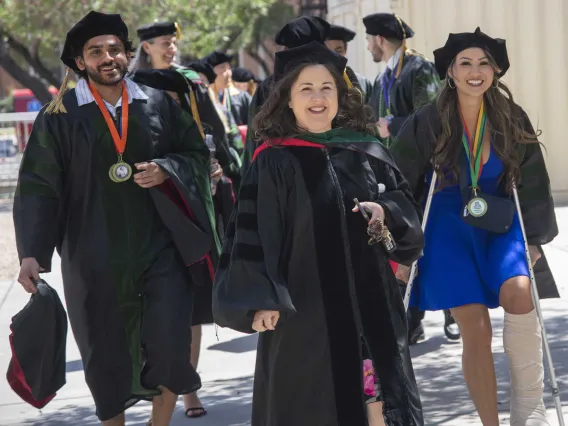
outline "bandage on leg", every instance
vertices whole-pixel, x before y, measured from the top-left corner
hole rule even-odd
[[[510,366],[511,385],[510,426],[550,426],[546,415],[546,411],[543,400],[544,378],[543,355],[542,346],[541,329],[535,309],[528,314],[516,315],[505,313],[505,319],[503,339],[505,352],[508,358]]]

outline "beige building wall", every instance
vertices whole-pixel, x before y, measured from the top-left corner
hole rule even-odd
[[[553,194],[557,204],[568,203],[568,0],[562,0],[328,0],[329,11],[328,21],[352,28],[357,34],[348,51],[350,66],[373,80],[383,65],[374,64],[366,50],[365,33],[361,18],[369,13],[384,12],[393,12],[398,14],[412,27],[416,34],[409,42],[409,47],[416,49],[432,59],[433,50],[443,45],[450,32],[472,31],[478,26],[489,35],[506,39],[511,63],[511,68],[503,79],[511,90],[516,100],[528,113],[534,126],[542,130],[541,140],[548,151],[545,156],[552,183]]]

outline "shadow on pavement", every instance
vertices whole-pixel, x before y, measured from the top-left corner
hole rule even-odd
[[[253,334],[234,339],[229,341],[216,344],[208,347],[207,349],[212,350],[216,350],[224,352],[235,353],[243,353],[247,352],[256,351],[257,347],[258,338],[258,334]]]
[[[82,360],[78,360],[68,361],[66,364],[66,373],[70,373],[74,372],[83,371],[83,365]]]
[[[415,363],[415,374],[420,391],[426,426],[431,426],[451,424],[458,424],[451,421],[466,415],[475,415],[475,411],[462,375],[461,366],[461,345],[457,345],[443,342],[444,337],[440,336],[441,342],[435,336],[430,347],[427,341],[420,345],[412,346],[412,357],[421,356],[420,366]],[[563,404],[568,402],[568,335],[568,320],[563,307],[553,308],[547,307],[545,323],[558,383]],[[497,374],[499,410],[504,414],[509,411],[509,370],[507,356],[501,351],[496,353],[494,348],[494,358]],[[547,408],[553,408],[554,404],[551,393],[548,370],[545,370],[545,403]],[[502,339],[503,320],[493,320],[493,327],[496,338],[494,345]],[[451,357],[442,357],[445,351],[452,351]],[[438,347],[442,347],[440,351],[434,352]]]
[[[183,404],[180,397],[170,426],[185,426],[199,424],[199,426],[250,426],[251,405],[253,378],[248,376],[243,378],[210,382],[205,384],[199,394],[202,402],[208,413],[205,417],[198,419],[187,419],[184,414]],[[69,405],[60,408],[57,412],[46,414],[31,420],[18,422],[18,426],[88,426],[101,425],[94,413],[94,407],[82,407]],[[127,411],[127,426],[145,426],[150,417],[150,403],[141,403]]]

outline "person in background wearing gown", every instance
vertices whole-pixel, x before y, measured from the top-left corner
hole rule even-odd
[[[388,147],[404,122],[413,112],[434,100],[439,86],[439,79],[433,64],[424,57],[414,51],[406,49],[406,39],[411,38],[414,34],[413,30],[401,19],[393,14],[379,13],[366,16],[363,20],[367,34],[368,49],[371,53],[375,62],[386,62],[386,69],[376,78],[371,99],[371,104],[378,120],[378,132],[381,140]],[[422,320],[424,316],[424,312],[412,306],[408,311],[409,327],[409,339],[411,345],[423,340],[425,336]],[[451,340],[459,340],[460,336],[459,331],[449,310],[444,310],[445,319],[444,333]],[[405,288],[401,279],[401,291],[404,292]]]
[[[533,301],[522,231],[512,195],[513,185],[517,187],[533,265],[541,256],[540,246],[553,240],[558,232],[548,174],[537,136],[525,111],[514,102],[512,95],[501,79],[510,67],[505,40],[492,38],[477,29],[472,33],[450,34],[445,45],[434,52],[436,69],[444,81],[436,103],[425,107],[411,117],[398,134],[391,152],[418,199],[423,199],[432,176],[432,164],[436,165],[438,175],[437,190],[432,200],[426,231],[425,252],[418,265],[418,277],[410,303],[424,310],[450,309],[459,326],[463,342],[463,374],[483,426],[499,426],[495,369],[491,347],[492,331],[488,310],[501,306],[505,310],[503,344],[509,361],[511,382],[510,424],[516,426],[549,426],[543,401],[544,376],[541,331]],[[408,268],[401,266],[400,272],[408,275]]]
[[[205,133],[212,135],[216,148],[216,155],[226,176],[237,184],[240,177],[240,158],[232,154],[231,149],[234,143],[242,147],[242,141],[234,141],[228,138],[223,121],[223,117],[219,115],[205,85],[198,76],[197,71],[189,67],[183,67],[176,63],[176,58],[178,51],[177,43],[181,38],[181,32],[177,23],[168,21],[156,22],[137,28],[137,34],[140,39],[140,43],[134,58],[129,67],[130,76],[134,76],[138,70],[154,69],[161,70],[174,70],[182,72],[193,82],[195,87],[194,91],[201,123]]]
[[[210,83],[210,89],[215,95],[215,100],[229,110],[235,118],[237,125],[248,125],[248,113],[251,102],[251,95],[247,92],[238,90],[233,84],[231,79],[232,71],[230,63],[234,56],[218,51],[214,51],[201,59],[210,64],[217,75],[215,81]]]
[[[68,73],[56,98],[38,114],[22,160],[14,206],[14,219],[18,251],[21,261],[19,280],[28,292],[36,292],[33,280],[39,280],[39,272],[50,272],[54,247],[59,251],[69,319],[83,360],[85,378],[95,401],[97,416],[105,426],[125,425],[124,410],[141,400],[153,400],[152,418],[154,426],[168,426],[178,395],[194,392],[202,385],[189,361],[191,338],[188,327],[192,312],[192,285],[187,266],[210,254],[213,246],[217,256],[219,243],[215,236],[209,173],[209,153],[194,121],[163,92],[138,85],[125,77],[131,53],[127,27],[120,16],[90,12],[67,33],[61,60],[80,77],[76,87],[66,93]],[[187,219],[170,197],[176,197],[194,219]]]
[[[273,91],[253,123],[253,128],[265,142],[259,147],[239,192],[237,208],[229,224],[214,286],[213,313],[217,324],[247,333],[260,332],[254,381],[252,426],[350,426],[354,425],[423,426],[422,410],[407,343],[406,318],[396,279],[389,265],[389,258],[408,266],[421,255],[423,241],[419,207],[409,192],[409,187],[384,146],[367,132],[367,121],[360,91],[349,88],[343,76],[347,60],[328,49],[321,42],[312,43],[276,53]],[[379,230],[387,239],[376,245],[368,237]],[[367,220],[353,203],[357,197],[367,215]],[[397,246],[386,251],[387,243],[395,240]]]
[[[241,91],[248,92],[252,99],[257,88],[257,84],[261,81],[255,77],[253,73],[249,70],[241,67],[237,67],[232,69],[232,80],[236,88]]]
[[[192,81],[191,75],[187,76],[183,74],[192,70],[177,70],[167,69],[165,70],[138,70],[134,76],[134,81],[140,84],[160,90],[164,90],[172,96],[185,112],[194,117],[194,113],[198,116],[196,105],[192,105],[191,92],[198,89],[197,85]],[[199,359],[203,324],[210,324],[214,323],[211,309],[212,287],[214,277],[213,269],[209,269],[208,265],[205,261],[201,261],[200,274],[195,276],[194,299],[193,314],[191,322],[192,343],[191,350],[191,365],[197,370]],[[211,192],[215,208],[216,228],[218,238],[222,241],[222,224],[228,222],[234,203],[234,198],[231,181],[223,176],[223,171],[216,158],[211,157]],[[189,418],[197,418],[207,414],[196,392],[184,396],[185,415]],[[211,150],[216,151],[211,135],[205,135],[201,128],[203,137],[212,144]],[[199,116],[195,121],[200,125]]]
[[[331,24],[331,26],[325,43],[327,47],[342,56],[347,56],[348,43],[353,40],[356,34],[355,32],[345,27]],[[357,72],[354,72],[363,93],[363,100],[366,105],[370,105],[373,86],[369,80]]]

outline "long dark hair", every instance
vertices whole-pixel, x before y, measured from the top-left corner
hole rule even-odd
[[[511,92],[505,84],[499,79],[484,94],[487,121],[492,134],[492,147],[504,165],[504,171],[500,179],[506,178],[506,192],[512,192],[513,183],[520,183],[520,166],[522,159],[517,144],[538,143],[537,138],[541,132],[531,133],[527,130],[530,126],[520,107],[515,103]],[[436,101],[437,112],[440,119],[441,126],[436,133],[436,146],[434,150],[434,164],[438,165],[444,173],[439,173],[440,189],[450,184],[455,184],[459,175],[459,164],[463,148],[461,140],[463,133],[463,125],[460,117],[458,96],[456,86],[450,87],[450,75],[443,82]],[[490,54],[486,52],[489,61],[494,70],[499,69]],[[455,63],[455,59],[450,65],[450,70]]]
[[[311,65],[321,65],[318,63],[304,63],[289,72],[271,88],[271,92],[258,114],[253,119],[252,127],[255,140],[270,141],[277,145],[278,141],[305,131],[298,127],[293,111],[289,106],[291,88],[298,78],[303,69]],[[328,64],[320,64],[325,66],[334,78],[338,92],[338,112],[332,123],[333,128],[342,127],[361,132],[373,133],[367,127],[369,111],[363,104],[361,91],[355,88],[350,89],[340,73],[335,68]]]

